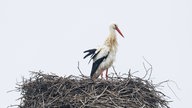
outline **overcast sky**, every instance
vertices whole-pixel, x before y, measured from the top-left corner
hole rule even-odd
[[[11,104],[15,104],[20,101],[14,101],[21,96],[15,92],[7,93],[7,91],[14,89],[17,81],[22,81],[21,76],[29,77],[29,71],[37,71],[41,70],[47,73],[52,72],[60,76],[69,75],[78,75],[77,63],[80,61],[80,67],[85,75],[90,75],[91,65],[87,64],[88,60],[83,60],[83,51],[89,48],[94,48],[102,44],[108,33],[110,24],[115,22],[118,25],[125,37],[125,39],[118,35],[118,40],[119,44],[116,61],[114,65],[118,72],[125,73],[130,69],[133,71],[139,71],[135,76],[143,76],[145,72],[142,64],[144,60],[142,59],[143,55],[153,66],[152,80],[156,83],[166,80],[172,80],[176,82],[180,89],[178,89],[174,83],[170,82],[169,84],[176,94],[178,98],[173,94],[166,84],[164,84],[165,88],[160,88],[160,90],[170,97],[173,102],[170,104],[171,108],[189,108],[191,105],[192,88],[191,84],[192,80],[191,76],[192,68],[192,15],[192,1],[188,0],[104,0],[97,0],[93,1],[87,0],[72,0],[68,1],[60,0],[34,0],[30,1],[22,0],[0,0],[0,70],[1,74],[0,79],[0,103],[1,101],[0,107],[5,108]],[[111,68],[108,73],[112,72]]]

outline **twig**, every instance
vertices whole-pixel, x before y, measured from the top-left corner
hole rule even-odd
[[[150,70],[150,73],[148,79],[148,81],[151,77],[152,72],[153,68],[151,64],[146,60],[144,56],[143,57],[143,58],[145,61],[150,67],[151,68],[146,69],[144,62],[143,65],[145,69],[146,73],[144,77],[144,79]]]
[[[117,77],[119,76],[116,71],[113,65],[112,68],[114,72]]]
[[[112,97],[109,97],[110,101],[118,108],[121,108],[110,98]]]
[[[43,108],[45,108],[44,98],[43,94],[40,95],[42,95],[42,99],[43,105],[42,103]]]
[[[170,86],[168,82],[167,83],[168,88],[169,88],[172,92],[179,101],[180,99],[173,90]],[[173,82],[175,84],[178,89],[179,89],[179,88],[176,82],[172,81],[170,82]]]
[[[109,86],[107,86],[100,95],[96,96],[96,97],[92,103],[93,103],[100,97],[101,97],[108,87]]]
[[[19,105],[9,105],[11,106],[7,106],[7,108],[12,107],[19,107]]]
[[[78,66],[77,67],[82,77],[86,77],[82,72],[80,69],[79,64],[80,66],[79,60],[78,62]]]

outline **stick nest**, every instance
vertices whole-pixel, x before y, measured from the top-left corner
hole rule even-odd
[[[168,104],[167,97],[161,92],[156,90],[157,86],[150,81],[142,78],[136,77],[131,75],[130,72],[126,75],[122,76],[116,75],[115,74],[107,80],[102,79],[98,79],[93,82],[90,78],[83,76],[74,76],[62,77],[52,74],[44,74],[41,72],[32,72],[31,79],[24,79],[19,85],[18,89],[21,94],[21,100],[20,105],[17,106],[20,108],[169,108],[167,104]]]

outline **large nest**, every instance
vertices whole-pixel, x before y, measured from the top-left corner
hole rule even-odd
[[[32,75],[30,79],[24,79],[20,84],[18,88],[22,96],[20,105],[17,106],[20,108],[85,108],[83,107],[90,108],[88,107],[95,108],[168,108],[168,102],[165,95],[161,92],[156,89],[157,85],[153,84],[150,80],[133,76],[132,76],[129,71],[128,75],[120,76],[116,74],[110,76],[108,80],[101,79],[97,79],[94,83],[90,78],[83,76],[75,76],[61,77],[53,74],[49,75],[50,74],[44,74],[41,72],[32,72]]]

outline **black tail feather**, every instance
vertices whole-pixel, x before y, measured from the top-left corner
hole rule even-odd
[[[96,50],[98,49],[90,49],[85,51],[84,52],[84,53],[88,53],[88,54],[84,56],[84,59],[89,56],[92,55],[94,55]]]

